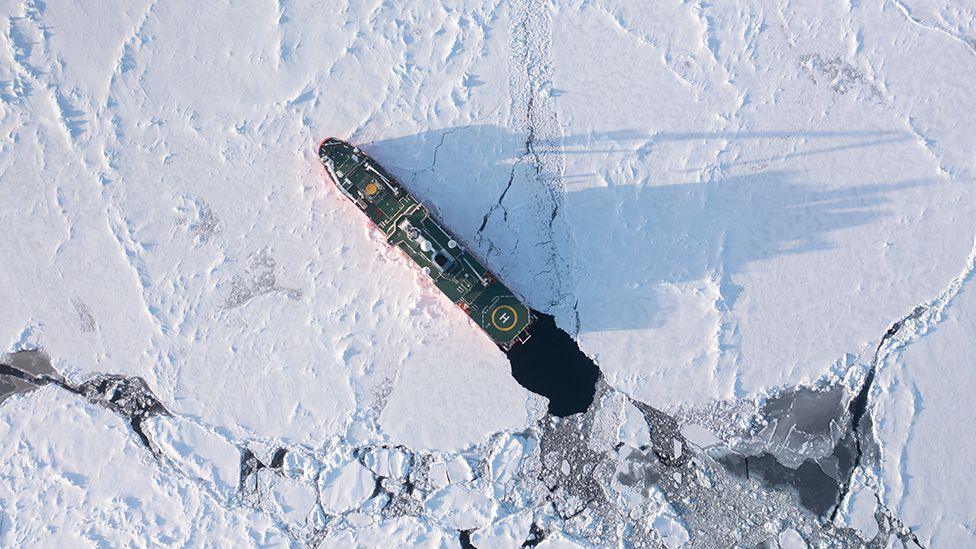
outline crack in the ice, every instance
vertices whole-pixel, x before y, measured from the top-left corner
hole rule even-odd
[[[901,541],[906,548],[905,539],[911,542],[921,549],[925,549],[915,533],[898,518],[892,514],[890,510],[885,506],[879,493],[873,490],[876,505],[875,520],[879,527],[885,524],[886,520],[892,522],[894,527],[893,530]]]
[[[84,397],[91,403],[99,405],[124,418],[145,447],[156,457],[161,455],[142,427],[143,421],[153,416],[170,416],[169,412],[154,395],[142,378],[116,375],[97,374],[77,385],[73,385],[59,375],[41,374],[35,375],[5,363],[0,365],[0,375],[8,375],[19,379],[38,387],[52,384],[73,394]],[[38,353],[40,351],[21,351]]]
[[[933,25],[926,23],[920,18],[912,14],[911,10],[900,0],[891,0],[892,2],[904,16],[908,20],[918,26],[926,30],[939,32],[959,42],[969,49],[972,54],[976,55],[976,39],[958,36],[952,31],[940,25]]]
[[[548,489],[547,503],[552,505],[566,533],[583,536],[597,545],[614,544],[623,537],[641,544],[657,539],[650,524],[632,532],[635,523],[607,497],[606,486],[624,447],[618,443],[612,450],[589,446],[597,431],[596,420],[603,403],[582,414],[561,419],[544,418],[526,432],[508,433],[508,440],[527,440],[523,447],[539,449],[520,452],[509,487],[503,489],[506,494],[530,494],[536,487]],[[708,456],[698,454],[685,441],[676,419],[646,404],[628,398],[603,383],[598,403],[610,397],[635,405],[645,416],[653,444],[653,461],[669,473],[657,480],[665,495],[689,524],[699,543],[711,538],[698,537],[713,531],[721,533],[715,540],[729,540],[732,533],[721,530],[742,518],[738,514],[710,529],[703,526],[715,520],[708,513],[724,513],[725,505],[739,501],[756,501],[773,493],[739,487],[707,466]],[[246,441],[236,441],[211,429],[211,433],[237,446],[241,455],[238,491],[242,501],[267,515],[280,530],[297,543],[321,543],[330,530],[350,528],[344,516],[364,511],[358,506],[334,516],[323,510],[322,474],[335,470],[309,450],[316,472],[302,481],[313,488],[316,498],[311,512],[321,513],[317,523],[302,526],[286,520],[274,506],[262,500],[277,481],[261,482],[258,473],[262,470],[273,471],[272,479],[287,476],[282,469],[287,453],[303,450],[277,445],[268,463],[255,455]],[[424,517],[423,501],[439,489],[429,478],[431,464],[464,455],[458,451],[424,455],[399,446],[369,445],[353,449],[353,456],[374,478],[373,490],[367,501],[383,496],[391,499],[377,511],[384,518],[407,515]],[[147,410],[166,410],[149,393],[124,394],[125,383],[132,380],[118,376],[96,376],[78,386],[79,393],[99,400],[115,412],[137,417]],[[492,464],[498,451],[505,447],[500,436],[492,436],[484,448],[478,450],[471,480],[451,480],[452,484],[470,482],[474,487],[495,484]],[[400,485],[391,491],[386,482],[387,478],[368,464],[392,463],[376,455],[380,461],[368,460],[367,453],[381,449],[395,449],[404,453],[398,474]],[[824,532],[810,534],[815,540],[824,535],[836,539],[853,539],[848,531],[827,525]],[[534,522],[528,538],[521,545],[532,548],[546,537],[543,528]],[[39,378],[5,363],[0,368],[0,373],[30,380]],[[538,505],[517,495],[515,500],[501,500],[500,505]],[[780,494],[773,501],[782,506],[788,496]],[[449,524],[433,519],[438,528],[449,529]],[[705,499],[711,502],[701,507],[693,502]],[[755,540],[762,529],[751,528]],[[218,497],[224,507],[234,503]],[[56,381],[56,376],[46,376],[50,383]],[[177,463],[166,461],[180,471]],[[818,528],[813,522],[800,522]]]
[[[869,431],[870,427],[863,427],[862,422],[868,411],[870,392],[876,377],[879,361],[882,357],[881,352],[889,341],[897,335],[906,322],[919,318],[925,311],[927,307],[919,306],[914,309],[912,313],[891,325],[882,338],[876,348],[871,366],[858,392],[849,404],[849,410],[851,414],[851,432],[854,444],[854,458],[848,477],[842,480],[838,500],[830,516],[831,521],[836,518],[843,503],[849,494],[853,475],[861,465],[863,458],[862,438],[873,436]]]
[[[503,213],[503,221],[508,222],[508,212],[503,202],[506,196],[513,185],[517,169],[532,152],[535,131],[532,114],[535,92],[534,88],[530,88],[530,95],[528,101],[527,113],[528,127],[528,135],[523,146],[523,151],[513,164],[510,171],[508,180],[503,190],[495,202],[484,216],[481,224],[477,232],[479,245],[480,244],[483,234],[489,220],[498,208],[501,208]],[[535,168],[537,174],[540,169],[536,163]]]
[[[869,405],[870,393],[880,366],[895,354],[903,351],[918,338],[926,334],[931,326],[941,321],[941,314],[961,289],[964,282],[971,278],[976,270],[976,238],[974,244],[963,270],[938,297],[922,305],[918,305],[907,315],[890,326],[877,345],[871,364],[858,392],[849,405],[852,421],[851,429],[855,452],[853,464],[846,479],[842,479],[840,497],[830,516],[832,520],[837,517],[840,509],[849,495],[853,476],[862,464],[863,458],[863,440],[872,436]],[[863,423],[867,419],[868,423]]]
[[[536,92],[531,72],[530,49],[526,40],[520,61],[524,67],[528,85],[528,96],[525,115],[526,119],[527,135],[521,152],[512,165],[507,183],[496,201],[485,214],[477,232],[479,245],[481,242],[483,234],[489,220],[500,207],[503,213],[503,221],[508,222],[508,212],[503,202],[506,196],[513,185],[518,167],[530,156],[534,158],[533,168],[537,176],[541,173],[541,160],[535,149],[535,118],[534,113]],[[530,10],[528,7],[519,25],[521,37],[529,35],[528,26]]]
[[[524,136],[520,149],[514,157],[508,179],[498,196],[485,213],[477,233],[477,241],[480,246],[487,246],[489,256],[499,248],[486,234],[489,229],[489,222],[501,211],[501,222],[508,226],[511,216],[506,200],[514,186],[524,180],[535,183],[523,191],[530,193],[527,202],[520,202],[520,206],[529,205],[535,211],[531,221],[538,224],[539,235],[534,239],[551,243],[548,250],[534,256],[534,260],[547,267],[548,281],[545,285],[549,289],[548,302],[550,307],[565,303],[568,296],[566,289],[566,266],[561,247],[554,242],[568,242],[571,237],[562,234],[563,228],[557,228],[556,221],[560,215],[562,202],[561,191],[562,155],[550,144],[561,134],[557,111],[547,91],[551,88],[552,63],[549,52],[551,39],[551,22],[544,6],[530,0],[518,3],[513,19],[517,21],[512,34],[512,66],[510,81],[511,99],[515,122],[521,129],[520,134]],[[555,238],[558,229],[560,238]]]
[[[440,140],[433,150],[432,158],[432,162],[428,168],[428,171],[434,172],[437,162],[438,152],[441,147],[444,143],[446,137],[460,130],[470,128],[470,123],[466,126],[460,127],[455,127],[443,132],[440,136]]]
[[[259,481],[257,477],[258,471],[267,467],[250,449],[246,448],[239,448],[241,454],[238,487],[238,493],[242,500],[253,506],[260,505],[261,496],[259,488]],[[253,481],[253,488],[247,485]]]
[[[507,210],[503,204],[504,199],[514,182],[516,168],[522,162],[520,157],[514,163],[509,175],[509,178],[503,191],[489,210],[484,216],[481,224],[476,233],[479,245],[482,240],[484,231],[490,218],[500,206],[503,210],[503,219],[507,222]]]
[[[581,328],[580,321],[580,316],[578,308],[579,304],[578,298],[574,300],[573,308],[572,306],[575,322],[574,337],[579,337]]]

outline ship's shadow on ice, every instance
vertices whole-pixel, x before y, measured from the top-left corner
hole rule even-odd
[[[769,171],[704,183],[697,182],[648,186],[634,185],[589,188],[567,193],[567,204],[581,212],[594,212],[595,219],[620,219],[616,222],[597,223],[589,232],[586,264],[592,275],[579,281],[588,302],[585,329],[592,331],[653,327],[662,323],[675,302],[668,291],[674,284],[699,283],[711,278],[717,284],[722,307],[733,308],[740,291],[735,276],[747,270],[766,270],[765,261],[776,257],[807,254],[840,246],[833,233],[868,223],[885,214],[885,193],[922,184],[919,180],[882,185],[854,185],[841,190],[828,190],[801,181],[789,171]]]
[[[764,269],[764,261],[775,257],[808,254],[842,245],[839,233],[886,216],[890,194],[932,182],[909,180],[878,184],[811,180],[810,173],[765,167],[783,156],[758,154],[713,166],[693,166],[680,170],[659,170],[653,152],[663,147],[716,140],[774,143],[791,139],[790,158],[824,155],[849,148],[885,155],[885,146],[911,139],[909,133],[862,131],[675,132],[650,134],[627,130],[563,137],[557,141],[535,141],[526,155],[527,133],[497,126],[471,125],[374,140],[350,138],[394,173],[418,197],[434,207],[446,224],[479,253],[502,278],[534,307],[554,312],[568,329],[566,310],[577,304],[583,332],[650,328],[661,325],[678,305],[673,286],[710,280],[717,282],[723,307],[733,308],[739,290],[735,276],[747,269]],[[553,209],[532,198],[547,195],[532,187],[556,184],[557,223],[564,223],[572,237],[559,242],[546,232]],[[548,261],[570,287],[559,296],[539,271]],[[748,164],[749,174],[727,175],[734,167]],[[504,193],[504,208],[485,218]],[[540,173],[557,165],[560,173]],[[587,166],[583,173],[573,171],[575,166]]]

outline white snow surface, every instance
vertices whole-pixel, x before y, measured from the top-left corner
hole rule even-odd
[[[492,528],[478,531],[471,537],[472,544],[478,547],[508,547],[520,545],[529,536],[532,517],[526,514],[513,515],[506,519],[496,522]]]
[[[0,546],[51,545],[82,538],[94,544],[259,545],[290,542],[283,527],[235,499],[238,442],[252,440],[311,448],[372,444],[441,452],[470,450],[502,432],[489,487],[469,487],[449,458],[434,464],[440,491],[425,507],[440,521],[343,517],[348,524],[320,541],[326,546],[439,545],[457,543],[451,528],[485,527],[484,540],[526,535],[526,516],[496,509],[530,444],[514,434],[542,417],[545,403],[513,381],[504,355],[378,234],[324,177],[312,148],[330,134],[363,146],[420,198],[517,293],[573,333],[615,390],[662,409],[745,398],[843,373],[838,358],[852,352],[866,363],[890,323],[943,292],[972,250],[976,226],[976,7],[971,2],[879,0],[845,3],[589,1],[442,2],[244,1],[217,6],[139,1],[102,3],[0,0],[0,352],[41,346],[70,381],[102,372],[143,377],[172,415],[148,425],[166,458],[155,461],[120,417],[52,387],[8,399],[0,406]],[[972,544],[972,448],[966,442],[973,420],[976,301],[969,281],[941,324],[881,369],[873,402],[882,443],[878,490],[889,507],[932,547]],[[348,463],[317,480],[319,504],[335,513],[362,504],[376,481],[365,465],[343,454]],[[300,524],[312,492],[283,482],[273,494],[287,519]],[[647,441],[633,410],[616,431],[634,445]],[[541,546],[576,543],[554,531]],[[389,455],[373,465],[387,472],[399,467]]]
[[[867,349],[892,321],[948,285],[971,246],[976,223],[973,181],[976,171],[972,133],[964,130],[976,122],[972,101],[976,60],[972,47],[914,24],[893,2],[829,3],[784,9],[752,2],[720,3],[705,8],[695,3],[667,3],[651,13],[629,2],[603,2],[566,12],[553,23],[553,81],[563,134],[566,223],[572,228],[579,318],[584,349],[597,356],[610,382],[645,401],[660,404],[746,396],[772,386],[809,382],[821,376],[842,353]],[[580,36],[614,36],[597,47]]]
[[[163,455],[174,462],[175,466],[196,478],[222,499],[230,502],[237,492],[241,456],[239,450],[225,439],[190,421],[165,417],[157,417],[143,423],[143,429],[161,448]]]
[[[0,533],[0,545],[7,547],[146,546],[250,546],[283,544],[289,541],[265,515],[241,506],[229,506],[206,490],[199,489],[194,478],[177,474],[177,470],[157,465],[129,431],[129,427],[111,413],[56,389],[46,388],[6,402],[0,425],[0,495],[3,529]]]
[[[387,62],[356,60],[360,55],[387,57],[403,46],[392,36],[379,42],[361,35],[359,26],[370,26],[367,7],[348,11],[349,22],[314,3],[277,8],[256,2],[219,10],[149,4],[128,8],[11,5],[4,64],[3,146],[0,162],[6,223],[21,226],[23,237],[2,239],[0,251],[13,259],[2,271],[5,307],[0,320],[11,348],[28,336],[76,373],[107,370],[151,379],[159,397],[186,412],[232,429],[235,435],[254,434],[313,444],[346,429],[357,412],[380,408],[390,392],[397,407],[404,363],[423,379],[403,375],[403,391],[435,394],[417,416],[455,414],[455,420],[438,446],[471,444],[491,432],[526,423],[530,396],[511,379],[505,359],[485,337],[473,337],[470,322],[368,229],[360,213],[327,182],[312,153],[316,141],[331,133],[357,140],[357,120],[378,112],[389,126],[394,111],[350,90],[379,91],[373,83],[394,76]],[[442,402],[448,393],[475,389],[458,386],[456,362],[477,370],[478,412],[459,415],[457,402]],[[100,65],[74,59],[81,37],[94,27],[106,51]],[[402,416],[390,424],[391,436],[410,439],[413,433],[401,434]],[[455,25],[456,21],[424,20],[434,28]],[[387,9],[382,16],[392,23],[397,10]]]
[[[351,461],[320,479],[319,496],[320,501],[326,512],[339,513],[354,508],[366,500],[372,492],[375,483],[373,475],[357,461]]]
[[[865,539],[869,540],[873,539],[879,530],[875,516],[877,505],[876,497],[873,491],[863,486],[859,486],[853,489],[847,503],[846,513],[845,517],[850,526],[863,533]]]
[[[807,549],[808,545],[804,541],[802,537],[793,529],[788,529],[779,534],[778,539],[779,547],[782,549]]]

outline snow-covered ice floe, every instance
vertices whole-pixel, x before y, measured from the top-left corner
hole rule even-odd
[[[115,4],[25,1],[0,3],[0,372],[0,545],[277,545],[674,546],[911,544],[957,546],[972,544],[971,404],[976,164],[976,6],[903,0],[818,4],[514,0],[510,2],[237,2],[223,7],[140,1]],[[385,166],[531,307],[551,315],[603,372],[590,410],[564,419],[547,416],[545,400],[516,383],[505,355],[383,240],[323,176],[313,146],[329,134],[354,142]]]

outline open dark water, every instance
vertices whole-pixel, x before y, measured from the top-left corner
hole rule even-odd
[[[580,350],[575,340],[566,332],[557,327],[552,316],[534,310],[537,320],[530,329],[531,336],[527,342],[517,345],[507,352],[514,378],[525,388],[549,399],[549,414],[562,417],[585,412],[593,402],[596,383],[600,373],[597,365]]]

